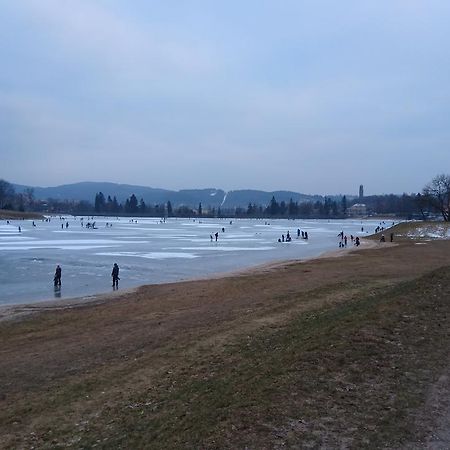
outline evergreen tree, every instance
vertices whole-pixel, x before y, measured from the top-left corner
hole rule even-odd
[[[299,215],[303,217],[307,217],[312,216],[314,208],[314,205],[311,203],[313,202],[304,202],[299,204]]]
[[[105,208],[108,213],[111,213],[113,208],[113,204],[112,199],[110,195],[109,194],[107,200],[106,204],[106,208]]]
[[[143,198],[140,199],[139,208],[139,212],[140,214],[145,215],[146,213],[146,205],[143,199]]]
[[[293,217],[297,215],[298,213],[298,205],[296,202],[294,203],[292,198],[291,197],[289,202],[288,209],[288,215],[291,217]]]
[[[314,210],[319,217],[324,215],[325,212],[324,203],[320,202],[321,201],[316,201],[314,205],[313,212]]]
[[[136,196],[134,195],[136,194],[132,194],[130,197],[129,206],[131,214],[132,213],[134,213],[138,212],[138,201]]]
[[[171,203],[169,200],[167,203],[167,213],[168,217],[172,217],[173,216],[173,212]]]
[[[114,212],[116,213],[120,211],[120,207],[117,200],[116,196],[114,196],[112,202],[112,212]]]
[[[323,208],[323,212],[324,216],[328,217],[330,213],[331,207],[331,200],[327,197],[326,196],[324,201]]]
[[[331,205],[332,215],[336,217],[337,215],[338,217],[338,207],[337,202],[333,200],[332,202],[331,200]]]
[[[105,209],[105,198],[103,193],[101,192],[100,192],[96,194],[95,199],[94,208],[95,212],[99,213],[104,211]]]
[[[345,215],[347,214],[347,201],[346,196],[345,194],[342,198],[341,202],[341,206],[342,214]]]
[[[279,206],[274,196],[273,196],[270,202],[269,209],[269,213],[271,216],[275,216],[278,215],[279,211]]]

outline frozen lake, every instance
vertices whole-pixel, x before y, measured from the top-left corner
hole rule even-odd
[[[70,298],[112,291],[111,274],[113,263],[117,262],[120,268],[119,290],[140,285],[184,280],[237,270],[275,261],[306,259],[330,250],[338,250],[338,234],[341,230],[348,236],[365,236],[373,231],[380,221],[358,220],[289,220],[233,219],[230,224],[230,219],[167,219],[165,223],[153,218],[118,218],[94,217],[96,229],[86,229],[87,218],[82,222],[79,217],[68,217],[64,220],[53,216],[49,222],[35,221],[35,227],[32,221],[0,221],[0,305],[47,300],[53,298]],[[62,267],[62,289],[54,292],[53,277],[57,263]],[[293,241],[279,243],[278,238],[289,231]],[[297,239],[297,229],[308,232],[309,240]],[[219,233],[217,242],[210,240],[210,234]]]

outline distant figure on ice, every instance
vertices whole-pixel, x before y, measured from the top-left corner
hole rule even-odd
[[[214,236],[215,236],[215,240],[217,243],[219,234],[217,231]]]
[[[55,271],[54,280],[54,287],[61,286],[61,279],[62,271],[60,266],[58,264]]]
[[[358,236],[355,238],[355,245],[358,247],[360,244],[360,240]]]
[[[117,289],[118,287],[118,281],[120,280],[119,275],[119,266],[116,264],[118,263],[114,263],[111,275],[112,277],[112,283],[113,288]]]

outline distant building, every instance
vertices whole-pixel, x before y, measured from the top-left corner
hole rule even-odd
[[[367,207],[366,205],[361,203],[357,203],[348,208],[347,207],[347,212],[348,216],[357,217],[362,216],[366,216],[367,214]]]
[[[360,185],[359,190],[359,198],[361,201],[364,196],[364,189],[363,185]]]

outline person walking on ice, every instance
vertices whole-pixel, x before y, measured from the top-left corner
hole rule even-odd
[[[112,277],[112,283],[113,288],[117,289],[118,287],[118,281],[120,280],[119,275],[119,267],[116,262],[114,264],[111,275]]]

